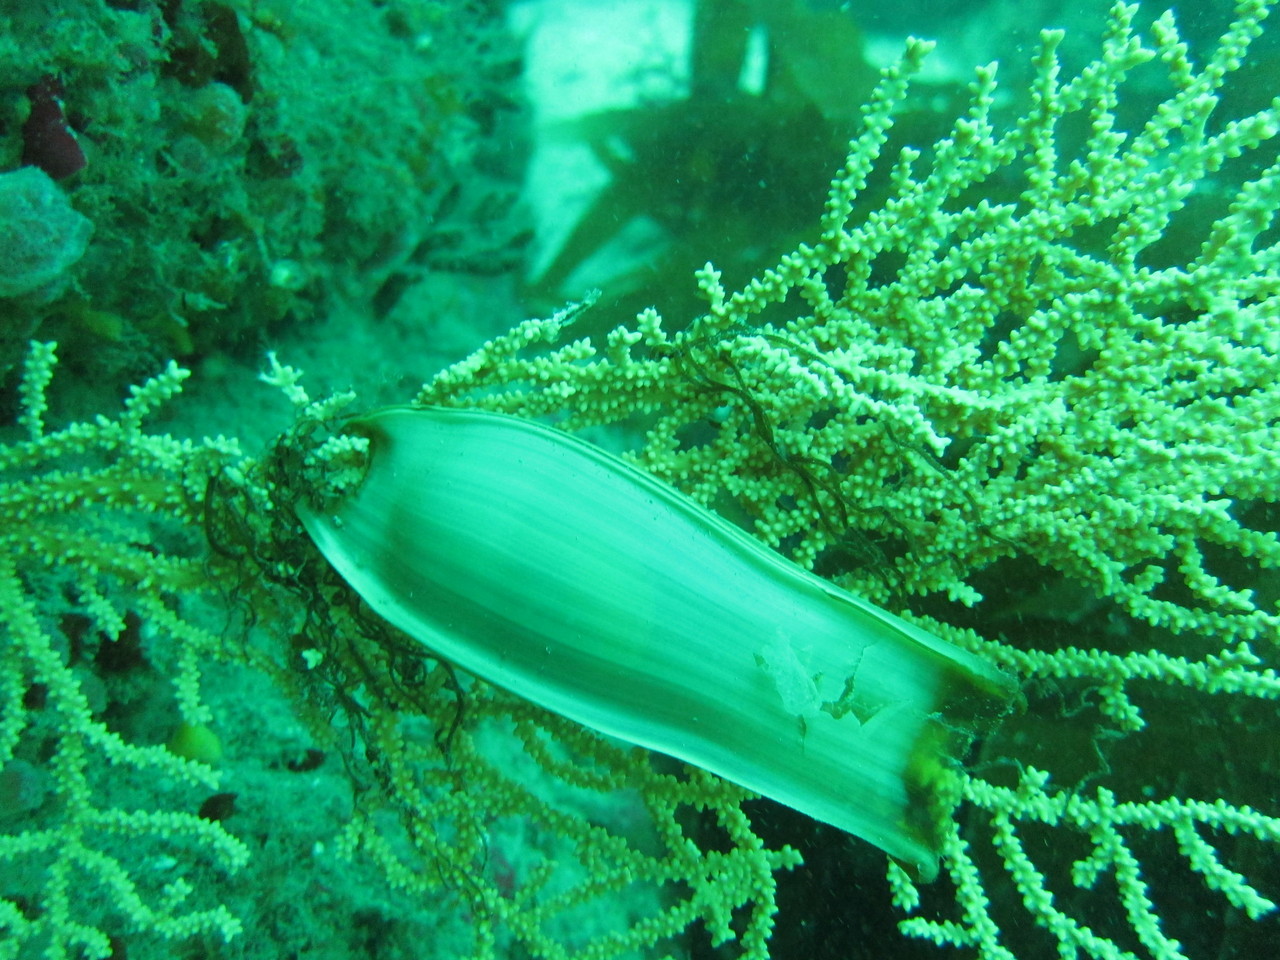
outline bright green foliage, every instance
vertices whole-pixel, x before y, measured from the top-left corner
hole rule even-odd
[[[219,640],[184,617],[178,603],[195,604],[214,593],[203,571],[199,543],[189,535],[205,477],[238,458],[234,443],[218,440],[196,445],[144,432],[143,421],[179,390],[187,373],[174,365],[134,391],[119,415],[46,430],[44,395],[55,361],[52,343],[33,345],[22,389],[26,439],[0,446],[0,744],[0,894],[0,957],[105,958],[113,955],[109,932],[122,923],[170,942],[209,932],[228,940],[241,930],[240,922],[207,891],[211,883],[244,866],[249,847],[215,823],[184,810],[195,791],[216,789],[219,775],[208,766],[122,734],[104,718],[104,662],[115,651],[135,643],[145,622],[179,717],[192,725],[209,722],[199,683],[205,663],[219,655]],[[161,873],[147,865],[176,853],[184,867]],[[27,800],[15,806],[17,781],[26,780]],[[149,547],[153,541],[174,543],[168,554]]]
[[[1222,923],[1235,943],[1250,937],[1225,911],[1258,918],[1275,908],[1248,865],[1275,858],[1280,835],[1274,734],[1278,635],[1280,415],[1280,165],[1275,162],[1280,103],[1245,116],[1223,116],[1219,105],[1273,4],[1243,0],[1221,42],[1197,65],[1167,14],[1142,38],[1131,27],[1137,6],[1115,5],[1100,57],[1074,78],[1063,78],[1056,54],[1061,32],[1043,33],[1029,109],[1013,122],[998,120],[995,65],[978,70],[969,109],[934,147],[882,158],[895,111],[931,45],[915,42],[882,80],[812,238],[732,294],[709,263],[698,277],[708,312],[673,336],[651,310],[598,346],[584,339],[547,350],[567,332],[560,320],[529,322],[428,383],[418,400],[556,417],[568,429],[620,423],[643,431],[634,460],[849,589],[906,612],[1028,679],[1029,711],[987,744],[981,768],[956,783],[972,811],[950,840],[946,866],[957,886],[957,912],[905,921],[908,934],[975,948],[984,957],[1064,955],[1181,957],[1204,953]],[[1161,913],[1159,902],[1175,894],[1204,904],[1210,924]],[[1123,919],[1107,918],[1090,901],[1118,892]],[[913,908],[919,893],[893,868],[899,904]],[[1142,113],[1140,89],[1162,84],[1165,99]],[[882,204],[860,203],[870,183],[889,184]],[[1016,896],[986,894],[1012,881]],[[989,838],[998,858],[973,851]]]
[[[978,71],[969,109],[934,147],[881,157],[925,44],[915,42],[882,79],[811,239],[735,293],[710,265],[697,275],[707,312],[674,335],[651,310],[599,343],[559,343],[573,315],[524,323],[432,380],[418,399],[552,417],[568,429],[618,425],[636,462],[812,569],[1018,674],[1028,711],[1008,721],[952,787],[964,805],[944,841],[943,881],[926,889],[889,865],[903,932],[984,957],[1208,957],[1259,951],[1275,906],[1280,783],[1275,741],[1280,544],[1280,250],[1276,241],[1278,104],[1238,116],[1222,115],[1272,1],[1242,0],[1222,41],[1197,63],[1166,16],[1141,37],[1130,28],[1135,7],[1116,4],[1099,58],[1071,79],[1061,76],[1055,32],[1043,35],[1030,107],[1013,121],[1000,120],[994,67]],[[53,626],[68,604],[110,639],[132,610],[180,654],[170,674],[182,720],[205,724],[194,679],[215,642],[174,614],[174,597],[195,587],[189,537],[198,521],[260,581],[243,595],[276,644],[254,663],[284,690],[317,742],[342,752],[362,791],[337,845],[355,869],[373,862],[396,890],[396,911],[430,910],[467,930],[459,954],[606,957],[652,945],[677,955],[680,933],[699,919],[716,943],[739,935],[744,955],[765,957],[773,921],[775,872],[798,862],[793,849],[766,850],[740,807],[743,792],[696,771],[677,772],[444,668],[352,606],[291,525],[287,491],[310,471],[352,454],[332,440],[308,461],[311,433],[337,406],[309,407],[292,370],[274,364],[269,376],[299,403],[302,426],[255,471],[223,473],[234,451],[145,436],[139,422],[182,378],[175,368],[140,390],[121,415],[45,431],[43,397],[50,359],[38,350],[23,392],[25,439],[4,448],[6,536],[0,543],[0,757],[43,762],[23,738],[41,722],[53,743],[61,801],[33,813],[53,820],[3,836],[6,864],[53,850],[35,919],[0,899],[0,923],[23,944],[82,943],[97,956],[120,917],[76,917],[63,864],[87,864],[122,905],[128,934],[234,933],[234,920],[214,907],[183,905],[215,884],[127,893],[128,858],[97,856],[98,827],[139,829],[162,842],[195,820],[112,809],[88,783],[110,749],[136,768],[162,762],[116,742],[95,718]],[[649,899],[602,931],[595,909],[642,887]],[[234,868],[241,849],[205,825],[200,848]],[[640,812],[641,828],[609,821],[600,797]],[[168,756],[163,769],[200,778],[205,771]],[[143,547],[155,522],[171,531],[154,551]],[[48,687],[50,707],[37,717],[31,687]],[[82,507],[83,530],[55,505]],[[528,858],[503,866],[502,843]],[[709,810],[707,835],[689,817]]]

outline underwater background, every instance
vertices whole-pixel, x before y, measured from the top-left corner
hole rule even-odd
[[[1265,2],[1213,0],[1176,7],[1176,37],[1159,3],[1047,0],[600,0],[0,0],[0,958],[922,957],[1265,958],[1280,944],[1280,676],[1280,249],[1277,231],[1280,50]],[[357,411],[413,402],[471,405],[547,419],[639,464],[809,568],[1016,674],[1027,706],[962,759],[939,880],[920,884],[873,846],[703,773],[586,731],[423,654],[349,603],[288,512],[316,427]],[[1086,87],[1039,128],[1054,82],[1123,60],[1130,35],[1156,50],[1116,86]],[[982,166],[914,195],[904,147],[932,162],[970,134]],[[911,36],[937,43],[900,92],[886,85]],[[820,263],[813,247],[840,234],[881,244],[865,265],[854,242]],[[791,395],[831,373],[869,400],[854,416],[838,389]],[[1088,298],[1138,297],[1126,324]],[[879,142],[851,150],[873,119],[893,114]],[[1179,100],[1206,62],[1222,75]],[[1042,29],[1062,29],[1049,70]],[[927,206],[961,217],[944,231]],[[1000,62],[989,88],[974,71]]]

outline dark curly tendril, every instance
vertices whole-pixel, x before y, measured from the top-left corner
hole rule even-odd
[[[323,656],[305,672],[325,685],[327,702],[349,719],[351,742],[343,757],[354,774],[351,752],[358,744],[371,742],[366,733],[370,697],[386,709],[430,715],[430,689],[424,689],[429,661],[438,663],[444,672],[443,687],[451,693],[455,706],[450,721],[435,732],[436,743],[447,761],[453,738],[464,719],[465,695],[452,666],[381,619],[322,557],[296,519],[295,506],[301,496],[314,496],[325,487],[321,468],[309,462],[307,454],[342,425],[306,418],[279,439],[254,471],[251,485],[223,470],[207,479],[201,511],[205,534],[216,559],[238,570],[235,592],[248,631],[257,621],[251,596],[260,597],[264,582],[298,598],[302,621],[290,637],[290,663],[300,664],[303,650],[318,650]],[[385,663],[372,664],[349,631],[373,641],[386,657]],[[270,510],[251,490],[268,491]],[[378,766],[367,749],[365,759]]]

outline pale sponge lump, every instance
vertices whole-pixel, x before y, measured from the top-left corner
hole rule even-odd
[[[74,209],[63,192],[47,174],[35,167],[25,167],[0,175],[0,297],[14,297],[32,294],[51,299],[60,290],[69,270],[84,254],[93,230],[92,222]]]

